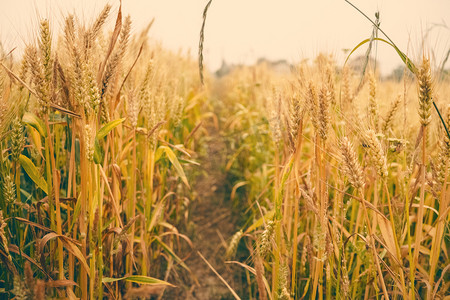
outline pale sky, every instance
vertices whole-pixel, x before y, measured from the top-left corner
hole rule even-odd
[[[291,62],[297,62],[305,58],[313,58],[320,52],[334,53],[338,64],[342,65],[345,57],[342,50],[352,48],[371,34],[371,24],[361,15],[343,0],[213,0],[208,15],[205,34],[205,63],[210,70],[217,70],[223,60],[232,63],[252,63],[262,56],[272,60],[285,59]],[[425,45],[427,53],[435,56],[435,65],[439,65],[450,46],[450,0],[353,0],[352,2],[371,17],[379,9],[381,20],[381,27],[402,50],[414,59],[422,56],[422,37],[428,35]],[[131,15],[134,31],[137,32],[155,18],[155,22],[148,35],[158,40],[168,49],[189,51],[196,57],[203,9],[208,0],[123,0],[123,13]],[[39,17],[49,18],[56,30],[62,24],[63,16],[69,12],[74,13],[91,23],[107,2],[113,5],[113,14],[117,12],[119,0],[0,0],[0,39],[8,51],[17,46],[17,53],[23,48],[24,42],[30,40],[35,32]],[[402,63],[393,49],[386,45],[378,44],[378,59],[382,73],[386,74]],[[111,15],[108,25],[113,28],[115,19],[115,15]],[[358,51],[357,54],[364,54],[365,48]]]

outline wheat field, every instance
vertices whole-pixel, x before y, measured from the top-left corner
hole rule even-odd
[[[87,25],[74,15],[65,16],[62,32],[51,32],[49,20],[41,18],[35,40],[31,40],[20,57],[1,48],[0,91],[0,299],[389,299],[450,299],[449,219],[450,203],[450,79],[448,70],[440,69],[426,52],[416,59],[405,56],[390,39],[370,38],[364,43],[388,42],[405,62],[402,78],[384,78],[369,58],[363,68],[337,63],[333,56],[322,52],[312,61],[303,61],[281,71],[265,60],[251,66],[238,66],[217,77],[203,68],[203,33],[209,1],[201,28],[199,60],[163,48],[161,44],[147,37],[152,23],[140,33],[132,29],[132,18],[112,13],[109,5]],[[110,31],[104,28],[108,20],[115,25]]]

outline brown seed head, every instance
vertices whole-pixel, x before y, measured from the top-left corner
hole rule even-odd
[[[329,125],[331,120],[329,112],[329,108],[331,101],[331,94],[327,86],[323,85],[320,91],[319,96],[319,113],[318,117],[319,123],[319,134],[323,140],[327,140]]]
[[[375,76],[373,73],[370,73],[369,78],[369,115],[371,126],[372,126],[374,130],[378,131],[378,121],[379,117],[378,110],[378,105],[376,99],[377,86]]]
[[[367,146],[366,148],[372,161],[376,168],[377,172],[380,177],[384,178],[388,175],[387,162],[385,152],[382,147],[381,143],[377,137],[376,133],[372,130],[368,130],[364,136],[364,141]]]
[[[382,129],[385,135],[389,131],[392,126],[395,114],[400,106],[401,100],[401,95],[399,94],[393,103],[392,103],[388,113],[385,119]]]
[[[341,141],[339,146],[341,151],[341,155],[343,163],[343,169],[351,184],[357,189],[363,188],[364,184],[363,173],[355,152],[354,152],[352,143],[348,139],[347,137],[343,137]]]
[[[426,126],[430,123],[431,119],[432,94],[432,83],[430,63],[428,59],[423,58],[423,62],[418,72],[417,79],[418,77],[419,97],[419,114],[422,126]]]
[[[234,234],[228,247],[226,251],[226,257],[230,259],[234,258],[234,257],[236,254],[237,249],[239,242],[243,235],[243,231],[241,230]]]

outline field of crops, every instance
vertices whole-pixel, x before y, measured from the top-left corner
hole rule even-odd
[[[423,299],[450,299],[450,231],[450,78],[426,53],[410,60],[397,49],[406,66],[401,79],[383,79],[369,59],[361,70],[337,64],[331,55],[320,53],[314,61],[298,63],[288,71],[280,71],[267,62],[234,68],[219,78],[202,69],[196,60],[167,50],[147,36],[152,24],[140,33],[132,29],[131,18],[113,14],[107,5],[96,19],[84,26],[74,15],[66,16],[62,32],[51,32],[48,20],[44,19],[21,57],[1,49],[0,90],[0,299]],[[108,19],[115,25],[111,32],[103,27]]]

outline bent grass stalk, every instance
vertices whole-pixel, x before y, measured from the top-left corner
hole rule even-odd
[[[432,89],[431,83],[431,71],[429,62],[424,56],[422,65],[418,72],[419,106],[419,113],[421,124],[422,124],[421,129],[423,134],[422,139],[420,174],[420,180],[421,184],[420,191],[420,201],[417,216],[417,222],[415,230],[415,238],[414,251],[413,264],[411,268],[412,271],[415,275],[415,270],[418,264],[419,253],[422,241],[423,222],[424,214],[426,180],[425,176],[426,172],[426,155],[427,133],[428,132],[427,127],[431,120],[431,105],[432,97],[431,93]]]

